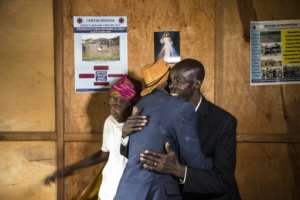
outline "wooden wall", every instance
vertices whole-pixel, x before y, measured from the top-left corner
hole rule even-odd
[[[53,4],[52,0],[0,0],[0,11],[1,15],[0,22],[1,26],[0,31],[0,89],[1,93],[0,106],[0,200],[10,199],[21,200],[21,199],[36,200],[52,200],[56,199],[56,184],[47,187],[43,185],[43,178],[54,170],[56,165],[55,128],[54,62],[53,31]]]
[[[74,83],[73,78],[74,74],[72,26],[72,16],[80,15],[87,16],[113,16],[123,15],[128,16],[128,39],[129,73],[140,78],[140,67],[153,61],[153,31],[180,31],[181,41],[180,45],[182,58],[191,57],[201,60],[205,65],[207,73],[203,90],[204,94],[210,99],[234,114],[239,119],[238,134],[238,146],[237,177],[243,199],[281,199],[285,197],[289,199],[297,199],[299,195],[297,190],[299,186],[299,132],[300,128],[297,122],[300,116],[299,95],[300,86],[296,85],[254,87],[249,85],[249,58],[248,27],[250,20],[265,20],[296,19],[300,17],[297,11],[299,5],[298,1],[239,1],[235,0],[223,1],[191,0],[153,1],[148,0],[142,1],[84,1],[80,0],[72,1],[65,0],[63,5],[64,33],[64,52],[65,96],[65,136],[72,141],[76,138],[76,142],[72,142],[72,149],[82,149],[88,149],[90,142],[99,137],[97,133],[101,132],[103,121],[108,114],[107,105],[107,94],[77,94],[73,93]],[[79,186],[73,187],[72,183],[79,181],[79,176],[71,181],[65,181],[65,194],[71,199],[77,195]],[[282,10],[282,4],[289,8],[288,11]],[[66,150],[65,155],[67,165],[69,155]]]
[[[56,199],[56,186],[54,183],[46,187],[43,183],[43,179],[55,169],[55,155],[56,157],[55,148],[55,143],[48,141],[0,141],[0,199],[7,200],[11,199],[20,200],[24,199],[29,200],[52,200]]]
[[[43,2],[36,0],[23,1],[17,0],[1,0],[0,7],[1,16],[0,21],[1,26],[0,33],[0,42],[1,46],[0,53],[0,90],[3,97],[0,100],[1,113],[0,118],[0,131],[54,131],[54,67],[53,44],[53,25],[52,0],[47,0]]]
[[[300,178],[299,174],[300,168],[300,147],[299,143],[300,129],[299,123],[300,115],[300,85],[253,86],[249,86],[249,44],[247,41],[249,34],[249,20],[269,20],[300,19],[300,14],[298,10],[300,6],[300,2],[296,0],[285,1],[275,0],[246,0],[242,1],[232,0],[227,1],[219,1],[216,10],[217,15],[216,20],[216,41],[218,48],[216,48],[216,86],[215,90],[216,98],[216,103],[234,114],[238,120],[238,136],[240,143],[238,144],[237,177],[241,193],[243,199],[299,199]]]
[[[205,93],[209,99],[214,99],[214,66],[215,58],[214,54],[215,50],[215,1],[195,0],[182,1],[180,0],[169,0],[165,1],[157,0],[134,1],[124,0],[105,1],[63,0],[64,54],[64,108],[65,122],[64,135],[69,141],[65,143],[65,164],[69,164],[74,160],[69,158],[79,159],[79,155],[74,155],[69,152],[76,152],[89,151],[91,143],[89,141],[99,141],[104,120],[108,115],[108,107],[107,103],[108,95],[104,93],[91,94],[87,93],[74,93],[74,72],[72,16],[128,16],[128,52],[129,74],[141,79],[140,68],[145,65],[154,62],[154,44],[153,40],[155,31],[180,31],[181,44],[180,45],[182,57],[193,57],[199,59],[205,64],[207,72],[207,77],[204,87]],[[81,178],[84,173],[89,173],[91,178],[95,172],[90,171],[80,172],[78,176],[65,180],[65,195],[66,199],[71,199],[76,197],[85,184],[81,184]],[[94,144],[95,148],[99,148],[100,141],[98,145]],[[80,183],[76,185],[73,183]]]
[[[139,68],[154,61],[154,52],[153,39],[155,31],[164,31],[168,30],[175,31],[180,31],[181,43],[181,53],[182,57],[192,57],[201,59],[206,66],[207,70],[207,79],[204,86],[207,96],[211,99],[215,98],[213,92],[214,84],[214,18],[215,12],[214,1],[184,1],[176,0],[162,1],[158,0],[138,1],[125,1],[121,0],[113,1],[91,1],[87,2],[83,0],[70,1],[64,0],[64,53],[65,93],[65,106],[66,110],[65,115],[65,131],[69,133],[80,132],[87,132],[92,129],[99,132],[104,120],[108,112],[98,108],[106,108],[107,94],[82,94],[74,93],[74,72],[72,16],[128,16],[128,53],[129,73],[140,78]],[[96,117],[98,125],[89,120],[94,117]],[[198,12],[200,8],[206,12]],[[91,127],[91,123],[97,127]]]

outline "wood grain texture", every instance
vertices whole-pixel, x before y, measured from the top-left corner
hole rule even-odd
[[[0,131],[54,131],[55,127],[54,116],[54,84],[53,25],[52,0],[39,1],[33,0],[24,1],[14,0],[1,0],[0,7],[1,16],[0,21],[1,26],[0,33],[0,41],[1,45],[0,54],[0,89],[2,98],[0,98],[0,108],[1,112],[0,119]]]
[[[237,142],[240,143],[300,143],[300,136],[299,132],[296,134],[288,134],[284,133],[280,134],[276,133],[277,134],[263,133],[255,134],[251,133],[245,134],[237,134]]]
[[[76,198],[83,190],[83,189],[93,181],[97,174],[104,165],[104,163],[87,168],[83,169],[79,171],[75,174],[69,177],[65,178],[65,188],[64,199],[67,200],[71,200],[76,199]],[[65,145],[65,166],[69,165],[80,160],[93,153],[99,150],[101,146],[101,143],[91,142],[66,142]]]
[[[74,94],[74,76],[72,16],[80,15],[87,16],[128,16],[128,50],[129,74],[141,79],[140,68],[146,64],[153,62],[153,31],[180,31],[181,42],[180,46],[182,58],[191,57],[201,60],[205,64],[207,75],[205,79],[203,91],[207,97],[235,115],[239,121],[238,130],[238,154],[237,177],[243,199],[298,199],[299,195],[296,188],[299,188],[299,137],[300,129],[298,121],[300,113],[300,90],[298,85],[249,87],[249,45],[244,38],[247,21],[254,16],[259,20],[271,20],[300,18],[298,13],[299,3],[295,0],[289,1],[271,0],[257,1],[245,0],[243,10],[250,4],[252,9],[247,12],[239,13],[238,0],[218,1],[202,0],[167,0],[163,1],[155,0],[122,0],[102,1],[64,0],[64,62],[65,132],[66,149],[65,156],[67,157],[66,164],[81,159],[90,152],[97,149],[97,145],[91,141],[102,141],[96,137],[101,131],[103,123],[109,112],[107,103],[108,93],[86,94]],[[88,170],[83,172],[84,176],[76,175],[66,180],[65,199],[73,199],[96,173]],[[284,11],[282,5],[291,8]],[[243,14],[250,15],[241,20]]]
[[[299,133],[289,134],[284,133],[280,134],[273,134],[265,133],[255,134],[251,133],[245,134],[238,134],[237,137],[237,142],[240,143],[300,143],[300,133],[298,132]],[[102,140],[102,133],[90,133],[86,132],[88,133],[69,133],[64,136],[64,141],[67,142],[78,142],[82,141],[87,142],[101,142]],[[0,134],[0,140],[1,138],[1,132]]]
[[[300,168],[300,144],[239,144],[238,148],[237,169],[236,173],[242,199],[247,200],[281,200],[283,199],[296,200],[300,198],[299,193],[299,182],[300,178],[299,174]]]
[[[243,39],[243,28],[236,0],[223,1],[223,5],[218,8],[223,10],[216,13],[223,13],[223,15],[217,15],[218,21],[223,28],[221,34],[217,35],[218,41],[222,42],[216,50],[218,55],[222,55],[217,62],[221,64],[216,70],[216,98],[218,104],[234,114],[237,118],[239,123],[237,131],[241,134],[249,133],[258,134],[265,133],[269,134],[294,133],[299,132],[300,128],[296,121],[300,116],[300,89],[299,85],[267,86],[249,86],[249,44]],[[282,1],[277,0],[273,1],[253,1],[253,6],[258,20],[268,20],[295,19],[300,18],[300,14],[296,8],[299,7],[299,1]],[[285,6],[292,9],[281,9]]]
[[[56,167],[55,156],[55,142],[0,142],[0,199],[29,200],[56,200],[56,185],[54,184],[47,186],[43,185],[43,180],[46,176],[54,171]]]
[[[0,132],[0,141],[52,141],[56,140],[56,133],[54,132]]]
[[[96,142],[101,143],[102,141],[102,132],[100,133],[69,133],[64,136],[64,141],[67,142],[77,142],[81,141],[86,142]]]
[[[214,63],[215,31],[214,27],[215,23],[215,1],[195,0],[168,0],[164,1],[156,0],[147,0],[143,1],[135,0],[124,0],[104,1],[64,0],[64,41],[65,93],[65,132],[76,132],[101,131],[104,120],[108,115],[108,109],[107,102],[108,96],[106,93],[90,94],[84,93],[82,94],[74,93],[74,72],[72,16],[121,16],[123,15],[128,17],[128,54],[129,74],[141,80],[141,75],[140,71],[141,67],[154,61],[154,32],[159,31],[180,31],[180,35],[181,41],[180,45],[182,58],[191,57],[201,60],[204,64],[206,68],[206,78],[204,84],[203,90],[205,94],[209,99],[214,100]]]
[[[64,52],[63,54],[64,47],[63,14],[63,5],[62,1],[58,0],[53,0],[54,26],[54,34],[55,38],[54,42],[55,54],[55,101],[55,112],[56,138],[57,164],[57,169],[59,170],[64,168],[64,86],[63,88],[64,80],[64,73],[63,58]],[[57,178],[57,200],[63,200],[64,196],[64,182],[63,178]]]
[[[215,91],[216,103],[232,113],[237,117],[238,121],[238,143],[237,162],[237,169],[236,173],[242,199],[286,199],[295,200],[300,198],[298,189],[300,177],[299,174],[299,160],[300,154],[299,143],[300,125],[299,127],[300,107],[300,89],[299,85],[266,86],[249,86],[249,44],[246,39],[247,35],[246,31],[252,19],[262,20],[300,19],[300,15],[297,9],[300,6],[298,1],[282,1],[278,0],[272,1],[266,0],[262,1],[254,0],[229,0],[227,1],[218,1],[216,8],[216,61],[217,65],[216,70]],[[239,7],[239,3],[245,5]],[[242,7],[245,10],[238,10]],[[281,9],[285,7],[290,9]]]

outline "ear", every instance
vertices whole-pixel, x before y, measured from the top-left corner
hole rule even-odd
[[[198,81],[199,89],[201,88],[203,81]]]
[[[194,87],[200,89],[202,85],[202,81],[198,80],[197,79],[194,83]]]
[[[201,93],[201,89],[202,81],[197,80],[194,85],[194,91],[197,91]]]

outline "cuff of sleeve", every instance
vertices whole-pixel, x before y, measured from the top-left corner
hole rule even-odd
[[[185,166],[185,170],[184,177],[179,179],[180,183],[180,184],[184,184],[186,180],[187,172],[187,166]]]
[[[122,136],[121,139],[121,143],[123,146],[127,146],[128,144],[129,136],[128,136],[124,138]]]

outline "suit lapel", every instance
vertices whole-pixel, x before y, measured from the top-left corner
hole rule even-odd
[[[197,115],[198,113],[199,117],[203,118],[207,117],[207,116],[209,113],[209,103],[203,95],[202,98],[203,98],[200,106],[198,110],[197,111]]]
[[[198,117],[198,121],[200,130],[199,132],[199,136],[201,140],[202,145],[202,149],[205,155],[210,155],[210,149],[209,145],[210,137],[210,127],[209,112],[210,108],[209,105],[210,103],[203,97],[201,104],[197,112]]]

